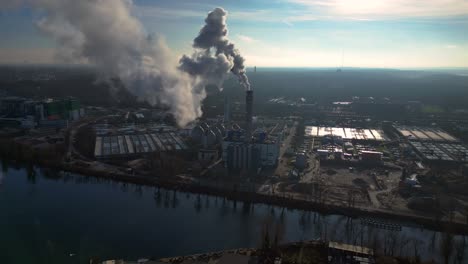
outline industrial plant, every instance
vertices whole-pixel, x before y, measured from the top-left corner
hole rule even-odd
[[[95,157],[99,159],[114,158],[129,159],[137,157],[142,154],[146,154],[154,152],[177,151],[182,151],[187,150],[187,147],[180,137],[173,132],[169,132],[167,133],[137,134],[126,134],[110,136],[100,136],[96,137],[95,153]]]
[[[73,97],[53,99],[49,98],[42,100],[33,100],[19,97],[9,96],[0,99],[0,124],[11,127],[28,128],[42,127],[49,126],[66,127],[68,121],[74,121],[79,119],[85,115],[85,110],[77,99]]]
[[[459,230],[464,230],[468,201],[463,194],[468,182],[468,150],[463,135],[442,122],[428,124],[415,118],[408,120],[389,120],[363,113],[362,104],[357,112],[352,106],[354,101],[333,101],[322,103],[307,103],[305,98],[274,98],[254,103],[254,84],[236,97],[222,92],[205,107],[207,113],[181,127],[169,109],[144,106],[110,107],[87,105],[72,97],[38,98],[31,99],[9,96],[1,97],[0,153],[29,162],[33,160],[45,166],[58,166],[64,170],[139,185],[159,186],[252,201],[265,202],[301,208],[315,208],[332,213],[340,210],[350,215],[365,214],[360,219],[360,226],[399,233],[405,228],[401,224],[381,220],[388,217],[418,221],[428,226],[435,226],[442,221],[456,223]],[[325,240],[316,243],[322,255],[334,260],[345,258],[370,261],[375,258],[369,241],[363,247]],[[156,202],[162,199],[156,190],[153,195]],[[181,200],[174,196],[173,206]],[[167,194],[163,206],[169,206]],[[278,115],[278,109],[285,111]]]
[[[1,0],[0,15],[0,263],[179,264],[342,264],[347,263],[390,264],[468,263],[468,82],[467,53],[468,0],[400,1],[358,1],[330,0],[249,1],[47,0]],[[212,7],[218,1],[230,8]]]
[[[259,170],[263,167],[273,167],[277,165],[279,156],[279,152],[284,126],[282,123],[274,123],[262,122],[259,118],[255,124],[253,122],[253,90],[246,91],[245,107],[245,120],[244,125],[245,129],[241,129],[238,124],[229,124],[230,128],[226,130],[226,135],[222,143],[222,156],[225,167],[232,171],[244,171],[255,172]]]

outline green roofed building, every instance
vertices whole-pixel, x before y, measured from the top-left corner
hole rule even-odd
[[[48,120],[68,119],[77,120],[80,116],[80,111],[81,107],[80,103],[77,99],[69,97],[71,98],[59,99],[49,99],[44,102],[44,109],[45,115]]]

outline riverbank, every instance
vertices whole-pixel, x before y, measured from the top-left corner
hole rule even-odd
[[[86,167],[81,164],[66,163],[58,164],[50,164],[47,162],[41,162],[41,166],[57,169],[89,176],[103,178],[118,181],[150,186],[178,191],[202,194],[221,197],[237,202],[249,204],[264,204],[294,209],[319,212],[323,214],[339,214],[354,218],[372,218],[390,220],[406,223],[410,225],[416,225],[436,231],[458,234],[468,235],[468,225],[460,222],[452,222],[423,216],[414,214],[404,214],[385,210],[338,206],[333,204],[302,200],[284,196],[273,195],[235,190],[230,191],[209,186],[205,186],[185,180],[179,177],[168,178],[143,176],[105,170],[99,170],[90,166]]]
[[[304,241],[300,242],[295,242],[278,245],[272,245],[268,248],[243,248],[226,250],[215,252],[211,252],[182,256],[171,257],[159,259],[158,261],[164,263],[176,264],[183,263],[212,263],[221,260],[224,256],[225,262],[233,263],[228,260],[243,259],[238,256],[244,256],[244,259],[253,263],[258,262],[260,259],[267,263],[273,263],[275,258],[280,259],[285,263],[294,263],[298,261],[301,261],[313,263],[327,263],[327,244],[321,241]]]
[[[422,262],[418,257],[388,256],[383,256],[376,254],[372,249],[333,242],[327,243],[327,242],[311,240],[313,241],[304,241],[281,244],[276,246],[272,245],[268,248],[244,248],[232,249],[214,252],[209,252],[190,255],[162,258],[157,260],[145,259],[140,259],[138,263],[166,263],[170,264],[193,263],[275,263],[314,263],[318,264],[323,263],[329,263],[328,256],[339,258],[344,256],[342,254],[361,256],[362,259],[366,259],[376,261],[371,263],[390,263],[399,264],[422,263],[434,263],[432,262]],[[120,260],[112,260],[117,263],[126,264],[137,263],[135,262]],[[330,243],[335,251],[330,251]],[[340,249],[352,250],[346,252]],[[339,250],[335,250],[338,246]]]

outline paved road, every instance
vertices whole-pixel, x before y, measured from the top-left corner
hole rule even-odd
[[[377,194],[384,192],[385,192],[385,190],[383,191],[368,191],[368,192],[370,199],[371,202],[374,208],[380,208],[381,205],[378,199],[377,198]]]
[[[77,131],[84,126],[87,125],[92,122],[98,121],[98,120],[106,118],[105,116],[103,117],[94,117],[90,118],[86,117],[82,119],[71,125],[70,129],[68,146],[68,150],[66,156],[67,160],[71,160],[72,156],[72,154],[78,156],[80,160],[86,161],[90,160],[84,156],[78,151],[76,150],[74,146],[75,138]]]
[[[283,177],[288,171],[287,165],[288,159],[283,159],[283,157],[287,149],[291,146],[291,142],[296,132],[297,126],[297,122],[295,122],[293,126],[289,129],[289,135],[285,138],[281,144],[279,153],[279,157],[280,161],[275,171],[274,175],[279,175],[277,176]]]

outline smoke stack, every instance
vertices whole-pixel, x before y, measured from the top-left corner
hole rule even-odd
[[[229,97],[226,95],[224,99],[224,122],[226,123],[230,122],[231,117],[230,110],[230,104]]]
[[[252,130],[253,110],[253,90],[247,90],[246,93],[246,136],[245,138],[246,142],[250,142],[252,137]]]

